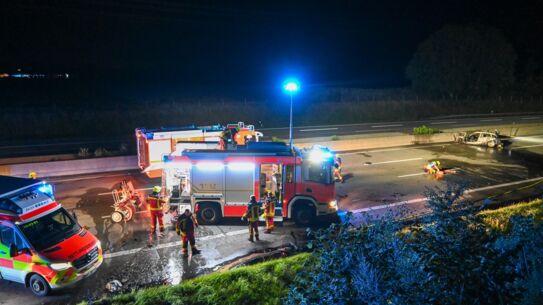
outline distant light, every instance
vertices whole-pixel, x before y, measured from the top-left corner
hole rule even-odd
[[[300,90],[300,85],[298,81],[295,79],[289,79],[285,81],[283,85],[283,89],[287,92],[293,94],[291,93],[295,93]]]
[[[216,171],[220,170],[224,168],[224,164],[219,162],[198,162],[196,166],[198,169],[206,171]]]
[[[253,171],[255,167],[255,165],[254,163],[246,162],[232,162],[234,163],[230,163],[226,166],[231,170],[236,171]]]

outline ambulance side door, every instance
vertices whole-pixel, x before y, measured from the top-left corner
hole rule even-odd
[[[23,283],[26,275],[26,270],[21,270],[24,268],[19,268],[19,262],[14,261],[20,261],[24,255],[24,260],[28,260],[25,258],[30,254],[22,253],[15,257],[10,257],[10,245],[15,244],[20,249],[27,248],[27,247],[21,237],[12,227],[0,223],[0,273],[4,279],[16,282]]]

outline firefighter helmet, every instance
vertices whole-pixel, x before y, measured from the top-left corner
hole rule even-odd
[[[30,171],[28,175],[29,178],[32,179],[37,179],[37,173],[34,171]]]
[[[152,189],[153,193],[160,193],[162,188],[159,186],[154,186]]]

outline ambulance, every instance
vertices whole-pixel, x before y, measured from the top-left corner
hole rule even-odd
[[[46,296],[51,290],[65,288],[70,286],[94,273],[102,263],[103,259],[100,241],[85,228],[79,225],[73,215],[69,213],[55,200],[52,185],[38,180],[4,176],[0,176],[0,278],[6,280],[20,283],[31,289],[36,296]]]

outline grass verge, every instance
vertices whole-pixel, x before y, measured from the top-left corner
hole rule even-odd
[[[216,304],[238,304],[242,305],[265,304],[281,304],[283,298],[287,295],[289,287],[298,272],[302,270],[304,265],[311,262],[313,258],[310,253],[303,253],[283,259],[279,259],[244,267],[221,273],[214,273],[183,282],[174,286],[165,286],[149,288],[100,300],[93,303],[99,305],[122,305],[133,304],[144,305],[189,304],[193,305]],[[83,301],[80,305],[87,304]]]
[[[510,227],[510,221],[513,216],[532,217],[539,222],[543,221],[543,199],[537,199],[532,201],[519,203],[493,210],[488,210],[480,212],[479,215],[483,217],[483,222],[493,229],[503,231],[508,231]]]

